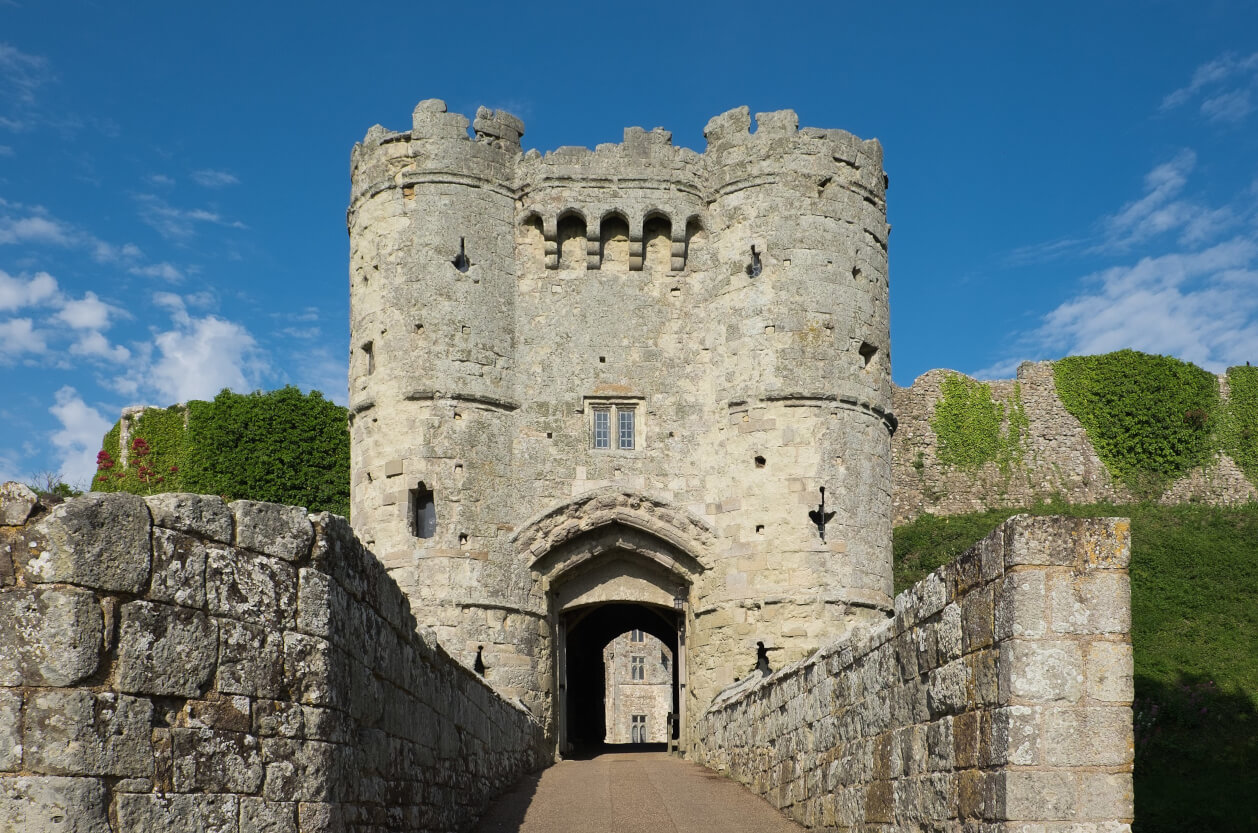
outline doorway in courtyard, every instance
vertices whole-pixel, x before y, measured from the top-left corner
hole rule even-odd
[[[659,748],[678,739],[685,681],[685,640],[682,613],[678,608],[638,602],[612,602],[571,608],[563,612],[558,623],[559,730],[561,750],[565,756],[579,756],[612,744],[655,744]]]

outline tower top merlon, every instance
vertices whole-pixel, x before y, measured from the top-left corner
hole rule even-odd
[[[524,123],[517,117],[503,110],[491,110],[485,107],[479,107],[472,126],[478,140],[489,141],[505,149],[519,149],[521,137],[524,133]]]

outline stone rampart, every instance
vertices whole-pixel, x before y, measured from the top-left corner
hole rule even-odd
[[[1022,457],[1003,469],[992,461],[973,471],[946,466],[939,459],[939,443],[931,424],[937,406],[943,398],[942,383],[954,370],[932,370],[919,376],[909,388],[894,387],[893,406],[899,426],[892,440],[893,518],[896,524],[906,523],[921,514],[950,515],[1000,507],[1025,507],[1053,497],[1072,503],[1133,503],[1139,499],[1110,473],[1094,449],[1082,424],[1065,407],[1057,394],[1052,362],[1025,362],[1018,369],[1016,379],[989,382],[993,400],[1010,411],[1019,399],[1027,420]],[[1161,497],[1161,503],[1199,502],[1224,506],[1258,500],[1258,490],[1229,456],[1219,452],[1207,466],[1194,468],[1169,485]],[[1225,377],[1220,377],[1221,392],[1226,396]]]
[[[540,725],[522,707],[505,701],[417,628],[407,599],[340,517],[297,508],[195,495],[88,494],[26,520],[35,496],[8,483],[0,533],[0,831],[97,833],[447,831],[466,827],[490,799],[521,775],[550,761]]]
[[[1132,658],[1130,641],[1129,522],[1122,519],[1077,519],[1015,516],[958,559],[896,597],[894,618],[842,640],[744,690],[718,700],[699,722],[695,758],[747,785],[807,826],[839,831],[982,830],[986,833],[1117,833],[1128,830],[1133,816]]]

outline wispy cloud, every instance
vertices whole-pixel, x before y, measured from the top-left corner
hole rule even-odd
[[[136,198],[140,205],[139,214],[142,221],[153,228],[164,237],[171,240],[185,240],[194,236],[199,224],[209,224],[238,229],[248,228],[243,223],[223,217],[219,212],[206,209],[185,209],[172,206],[165,199],[153,194],[139,194]]]
[[[8,43],[0,43],[0,128],[16,132],[32,129],[40,120],[36,110],[38,89],[53,79],[47,58],[26,53]]]
[[[0,364],[10,363],[26,354],[42,355],[48,351],[47,339],[49,335],[46,331],[35,329],[33,319],[24,317],[0,321]]]
[[[184,272],[172,264],[165,261],[144,266],[134,267],[128,271],[137,276],[158,278],[175,284],[184,278]]]
[[[1160,107],[1164,111],[1173,110],[1197,99],[1202,99],[1199,110],[1208,119],[1215,122],[1236,122],[1245,118],[1253,109],[1249,90],[1258,75],[1258,52],[1245,56],[1228,53],[1198,67],[1189,83],[1165,96]]]
[[[24,217],[0,216],[0,245],[29,244],[48,244],[60,246],[72,246],[74,242],[68,226],[41,213],[35,213]]]
[[[190,177],[198,184],[207,188],[220,188],[240,183],[239,178],[230,172],[210,169],[203,169],[191,172]]]

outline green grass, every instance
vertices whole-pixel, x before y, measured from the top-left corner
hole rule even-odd
[[[1072,505],[1052,503],[1029,510],[1006,509],[953,517],[924,516],[894,530],[895,580],[898,592],[966,550],[1006,518],[1020,512],[1082,516],[1123,516],[1132,518],[1132,637],[1135,663],[1137,744],[1135,773],[1136,833],[1171,831],[1258,831],[1258,505],[1224,508],[1191,505]]]

